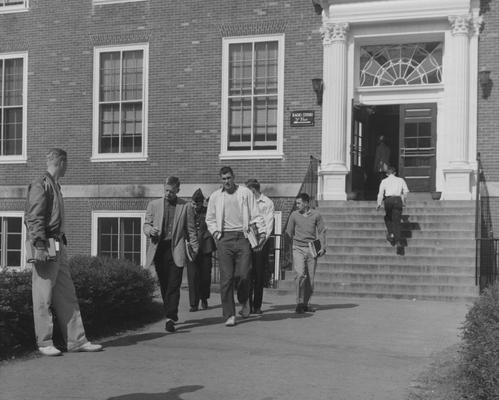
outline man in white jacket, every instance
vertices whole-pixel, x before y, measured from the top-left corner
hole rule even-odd
[[[265,224],[262,216],[260,215],[256,200],[252,192],[248,188],[235,184],[235,177],[231,167],[221,167],[220,174],[222,182],[222,188],[211,194],[207,208],[206,223],[209,231],[214,237],[218,251],[220,274],[220,292],[224,319],[226,326],[234,326],[236,322],[235,315],[234,287],[237,280],[237,298],[242,307],[240,313],[244,319],[250,315],[249,296],[249,274],[251,266],[251,246],[248,238],[251,226],[256,227],[258,234],[257,240],[261,245],[265,238]],[[262,248],[259,244],[256,249]]]

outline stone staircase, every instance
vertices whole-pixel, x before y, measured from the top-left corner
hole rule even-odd
[[[315,294],[349,296],[360,296],[436,300],[460,300],[467,301],[478,296],[478,289],[475,285],[475,243],[474,239],[475,213],[473,201],[444,201],[422,200],[417,198],[408,200],[408,206],[404,208],[402,229],[406,245],[401,253],[386,240],[386,231],[383,218],[384,210],[376,211],[376,203],[372,201],[321,201],[318,208],[325,220],[327,228],[328,245],[326,255],[319,259],[315,281]],[[285,279],[279,282],[279,291],[294,291],[294,272],[285,270]]]

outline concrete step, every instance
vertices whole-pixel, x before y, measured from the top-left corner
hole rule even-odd
[[[434,229],[430,231],[412,230],[402,230],[402,236],[406,238],[435,240],[444,239],[465,239],[472,240],[474,237],[474,229],[457,229],[450,231],[448,230]],[[327,226],[327,232],[326,234],[328,238],[342,237],[367,238],[386,238],[386,229],[384,225],[380,225],[374,228],[365,229],[359,228],[352,228],[346,229],[343,227],[336,227],[335,225]]]
[[[322,292],[345,293],[356,293],[365,295],[367,294],[386,297],[397,297],[404,296],[404,298],[418,298],[425,295],[439,297],[439,296],[462,297],[471,297],[477,295],[477,289],[473,283],[463,285],[449,284],[420,284],[380,283],[358,282],[354,283],[326,282],[316,281],[314,287],[314,293],[318,294]],[[279,288],[290,290],[295,288],[295,281],[279,281]]]
[[[326,254],[335,255],[341,254],[352,255],[366,254],[375,255],[391,255],[396,249],[387,242],[385,245],[375,246],[359,241],[358,244],[351,244],[347,245],[328,243]],[[403,248],[404,256],[408,256],[412,255],[417,256],[444,256],[448,257],[455,256],[474,256],[474,247],[461,248],[456,246],[451,247],[419,246],[408,240],[408,245]]]
[[[437,238],[439,237],[429,238],[426,235],[418,238],[411,238],[408,242],[409,246],[414,247],[457,248],[467,249],[474,252],[476,244],[475,240],[466,238]],[[359,242],[363,245],[376,247],[385,246],[391,247],[385,237],[387,235],[380,235],[364,237],[346,236],[342,236],[327,234],[328,245],[341,246],[339,245],[350,246],[356,246]]]
[[[437,222],[439,221],[431,222],[403,222],[401,226],[403,230],[409,230],[413,231],[418,230],[423,230],[427,231],[436,230],[443,230],[466,229],[474,232],[475,226],[474,222],[463,222],[456,220],[457,221],[445,222]],[[381,220],[376,222],[366,221],[361,223],[362,225],[358,228],[366,229],[385,227],[383,219],[379,219]],[[331,224],[337,229],[341,228],[346,229],[354,228],[355,224],[351,222],[339,221]],[[329,228],[329,223],[325,225]]]
[[[452,223],[464,223],[475,226],[475,219],[473,215],[448,215],[403,215],[401,218],[402,223],[437,223],[441,224]],[[376,222],[383,222],[385,213],[371,214],[343,214],[339,213],[337,214],[324,214],[323,218],[326,224],[332,223],[343,222],[347,223],[349,222],[353,224],[359,223],[363,224],[367,222],[371,223]]]
[[[420,263],[408,264],[402,265],[398,263],[345,263],[339,264],[321,263],[317,270],[318,272],[343,273],[367,273],[372,274],[376,273],[385,274],[406,274],[443,275],[451,275],[474,276],[475,272],[475,265],[455,265],[454,263],[446,265],[439,264],[437,265],[432,265]],[[294,271],[283,271],[286,277],[294,276]]]
[[[407,208],[413,207],[426,208],[452,208],[475,209],[475,202],[466,200],[456,201],[433,201],[416,200],[407,202]],[[318,208],[321,209],[330,207],[334,208],[338,207],[351,208],[375,208],[378,202],[374,201],[346,201],[324,200],[318,200]]]
[[[354,263],[358,264],[362,263],[371,264],[390,264],[397,263],[401,265],[412,265],[416,264],[429,265],[448,265],[469,266],[475,264],[475,255],[465,256],[442,256],[420,255],[411,255],[411,254],[404,256],[396,254],[395,249],[393,249],[393,253],[380,255],[368,253],[360,254],[349,254],[343,253],[329,254],[327,253],[323,256],[319,258],[319,264],[340,264]]]
[[[412,273],[406,271],[402,273],[385,273],[375,272],[377,273],[363,272],[317,271],[315,276],[318,281],[323,282],[334,282],[346,284],[354,283],[401,284],[449,284],[466,285],[475,281],[474,274],[434,274]]]
[[[454,216],[465,216],[474,218],[475,214],[475,209],[459,208],[428,208],[404,207],[403,211],[403,215],[418,216],[422,215],[447,216],[449,215]],[[317,209],[323,215],[335,215],[339,214],[346,215],[384,215],[384,209],[377,210],[375,204],[374,207],[363,208],[355,207],[350,208],[342,207],[328,207]]]

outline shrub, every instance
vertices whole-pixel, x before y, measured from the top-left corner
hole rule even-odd
[[[128,320],[135,320],[150,308],[154,297],[155,283],[149,272],[127,260],[121,259],[104,258],[85,256],[75,256],[70,261],[71,272],[75,285],[82,315],[86,331],[90,334],[99,334],[106,331],[109,326],[121,325]]]
[[[93,337],[113,333],[120,329],[133,328],[161,317],[161,307],[154,303],[155,281],[148,271],[126,260],[83,256],[75,256],[68,261],[75,286],[85,328],[87,335]],[[0,272],[0,359],[25,351],[35,350],[35,343],[32,309],[31,284],[31,270],[20,272]],[[54,341],[60,345],[60,333],[54,320]]]
[[[463,340],[462,389],[465,394],[465,398],[471,400],[487,400],[499,398],[499,364],[499,287],[495,284],[484,292],[471,308],[467,314],[463,329]]]

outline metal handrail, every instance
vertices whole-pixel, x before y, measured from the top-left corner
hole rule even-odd
[[[475,237],[476,241],[475,262],[475,285],[478,286],[480,279],[480,253],[481,245],[480,241],[481,235],[481,229],[480,225],[481,219],[480,194],[481,178],[481,159],[480,152],[477,152],[476,161],[477,161],[476,180],[476,188],[475,211]]]

